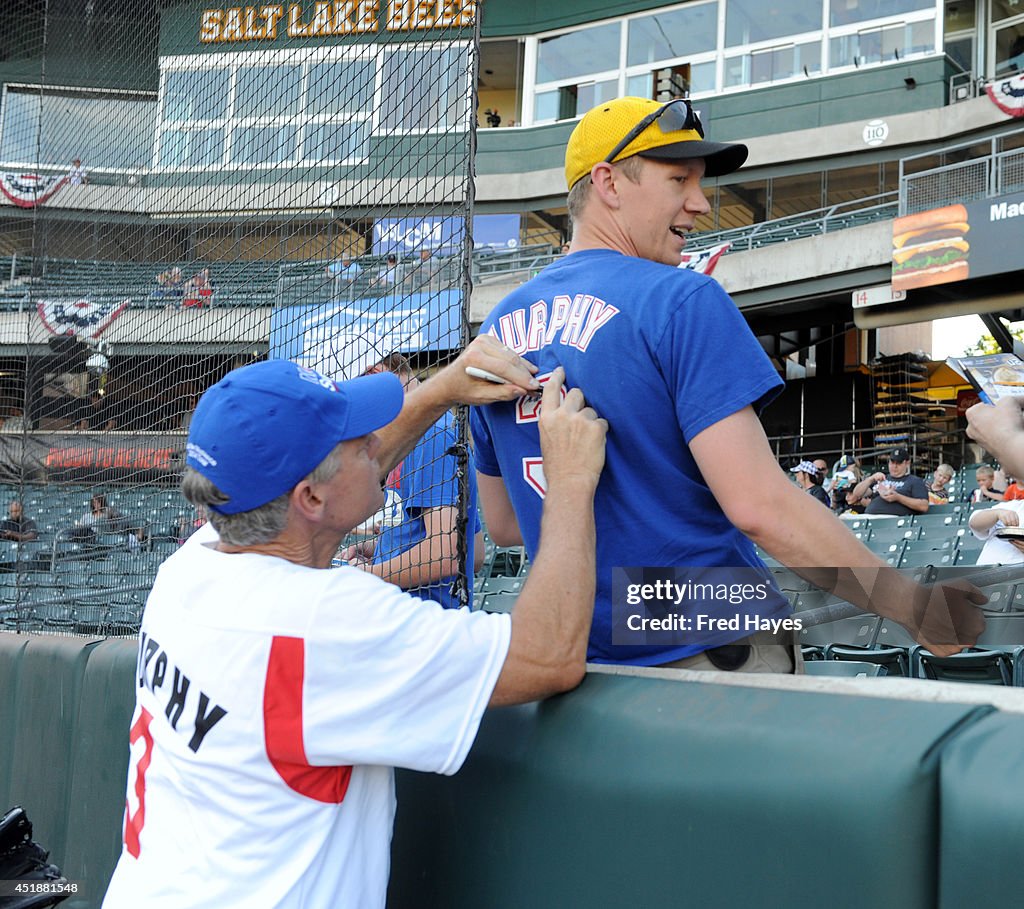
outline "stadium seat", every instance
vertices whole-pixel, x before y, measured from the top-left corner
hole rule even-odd
[[[833,622],[801,628],[799,640],[801,645],[811,645],[824,646],[832,643],[867,644],[876,637],[876,631],[882,621],[880,617],[868,614],[849,617]],[[798,613],[795,617],[800,618]]]
[[[485,596],[492,594],[498,594],[511,593],[517,595],[521,590],[524,582],[523,578],[516,576],[492,576],[482,580],[481,593]]]
[[[945,550],[930,550],[914,552],[904,551],[897,567],[901,568],[920,568],[926,566],[950,566],[954,565],[955,550],[949,548]]]
[[[507,613],[511,612],[518,597],[518,594],[509,592],[487,594],[483,596],[480,607],[482,611]]]
[[[1012,609],[1013,596],[1017,585],[1011,583],[988,586],[981,589],[989,598],[989,602],[983,607],[986,612],[1008,612]]]
[[[883,543],[892,543],[903,540],[915,540],[919,539],[921,528],[911,524],[909,518],[898,518],[890,520],[874,520],[872,525],[870,538],[871,544]]]
[[[959,512],[951,513],[936,513],[935,509],[940,506],[932,505],[927,513],[914,515],[911,520],[914,526],[918,526],[929,532],[937,530],[947,530],[946,536],[960,525]]]
[[[885,670],[880,674],[906,677],[910,675],[908,649],[903,647],[893,647],[877,645],[865,646],[830,644],[824,650],[824,656],[826,660],[875,663]]]
[[[883,666],[875,663],[848,661],[822,661],[805,662],[805,674],[809,676],[854,677],[868,678],[883,675],[885,671]]]
[[[919,677],[943,681],[975,683],[1011,687],[1013,682],[1013,661],[1011,655],[1000,650],[969,648],[962,652],[948,657],[938,657],[921,647],[914,650],[913,657]]]
[[[932,535],[916,540],[908,540],[904,541],[904,553],[912,553],[933,551],[951,551],[955,548],[956,538],[951,533],[938,537]]]
[[[875,644],[880,648],[901,648],[908,651],[908,661],[910,648],[917,646],[917,643],[903,626],[890,619],[884,619],[881,623]]]

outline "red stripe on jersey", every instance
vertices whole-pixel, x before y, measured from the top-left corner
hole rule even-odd
[[[139,738],[144,739],[145,749],[137,764],[136,771],[135,794],[139,806],[133,816],[130,812],[130,805],[126,799],[125,827],[123,840],[130,855],[137,859],[140,855],[140,836],[145,820],[145,776],[151,762],[154,745],[154,741],[150,728],[152,717],[145,708],[140,708],[140,714],[130,731],[130,744],[134,745]]]
[[[271,764],[288,787],[302,795],[324,803],[342,803],[351,777],[351,766],[313,766],[308,763],[303,742],[304,639],[276,636],[272,640],[265,682],[263,709],[266,753]]]

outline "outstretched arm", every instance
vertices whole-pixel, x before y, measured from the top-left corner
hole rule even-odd
[[[965,581],[946,582],[932,586],[919,584],[886,564],[855,538],[841,522],[790,483],[779,468],[756,415],[749,406],[708,427],[691,441],[690,448],[706,481],[730,521],[769,554],[819,586],[864,609],[899,622],[921,643],[938,655],[948,655],[975,643],[985,622],[975,605],[987,601],[983,594]],[[733,480],[737,475],[762,477],[761,493],[755,501]]]

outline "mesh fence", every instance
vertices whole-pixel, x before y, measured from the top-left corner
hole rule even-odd
[[[383,362],[410,381],[425,379],[467,342],[478,31],[471,0],[307,2],[219,8],[172,0],[13,0],[0,11],[0,371],[0,464],[5,522],[0,533],[0,620],[3,628],[133,634],[157,565],[203,522],[177,491],[190,416],[201,393],[232,369],[265,358],[288,358],[342,380]],[[444,419],[389,479],[387,505],[345,541],[353,556],[397,560],[426,532],[435,537],[415,569],[435,599],[465,604],[475,527],[468,486],[465,415]],[[432,563],[454,547],[457,574],[437,576]]]

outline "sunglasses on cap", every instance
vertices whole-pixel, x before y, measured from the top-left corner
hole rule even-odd
[[[673,99],[646,116],[623,138],[603,160],[607,163],[613,163],[615,158],[654,122],[657,122],[662,132],[667,133],[683,130],[695,130],[702,140],[704,136],[704,130],[698,115],[694,112],[689,99]]]

